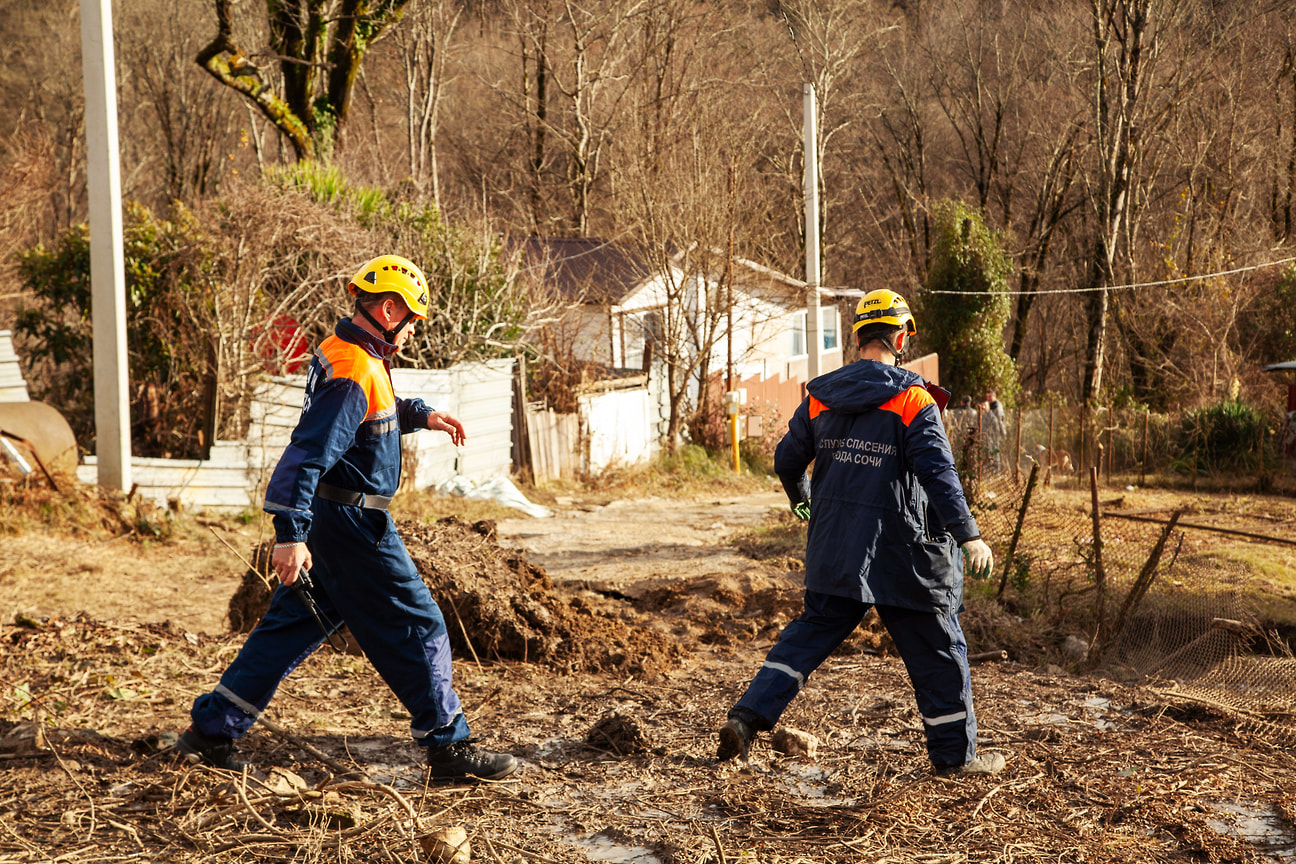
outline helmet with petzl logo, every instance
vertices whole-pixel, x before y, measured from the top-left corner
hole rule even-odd
[[[902,296],[895,292],[887,289],[877,289],[867,293],[857,305],[854,318],[853,333],[865,327],[877,327],[876,332],[888,332],[896,330],[904,330],[909,334],[916,334],[916,323],[908,305]]]
[[[394,293],[402,297],[414,317],[420,319],[426,319],[429,301],[426,279],[421,271],[411,260],[395,255],[383,255],[375,258],[363,265],[347,284],[350,293],[358,296],[360,292],[375,294]]]
[[[907,338],[917,332],[916,323],[907,303],[901,295],[888,289],[876,289],[867,293],[860,301],[856,308],[853,327],[861,351],[866,343],[877,340],[885,344],[898,363],[903,355]]]

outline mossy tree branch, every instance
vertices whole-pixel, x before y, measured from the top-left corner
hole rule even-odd
[[[370,46],[398,21],[409,0],[265,0],[270,50],[255,54],[278,60],[283,92],[276,91],[232,39],[231,0],[213,0],[218,22],[218,35],[198,54],[197,63],[223,84],[246,96],[289,139],[298,159],[326,158],[340,138],[361,64]]]

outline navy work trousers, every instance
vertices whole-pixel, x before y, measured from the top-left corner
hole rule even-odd
[[[469,737],[469,730],[452,683],[451,650],[444,618],[412,562],[387,513],[315,499],[309,543],[313,559],[314,600],[328,621],[347,624],[366,656],[411,715],[411,733],[419,744],[441,746]],[[201,695],[190,712],[195,730],[211,736],[239,737],[246,733],[271,700],[280,682],[322,643],[324,633],[292,589],[279,584],[268,608],[213,692]]]
[[[961,766],[976,757],[976,722],[972,701],[966,642],[958,622],[957,612],[925,612],[900,607],[877,605],[878,614],[888,630],[905,665],[924,724],[929,759],[938,768]],[[873,604],[807,590],[802,614],[786,627],[736,707],[756,713],[771,729],[814,671],[861,622]]]

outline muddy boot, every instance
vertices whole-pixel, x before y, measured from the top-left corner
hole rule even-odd
[[[736,717],[730,717],[719,731],[719,741],[716,758],[720,761],[727,761],[739,755],[743,761],[748,761],[750,746],[756,731],[747,723]]]
[[[427,755],[431,779],[435,781],[447,782],[478,779],[497,780],[512,774],[518,767],[517,759],[509,754],[498,754],[480,750],[474,746],[470,738],[441,747],[429,747]]]
[[[223,737],[209,736],[199,732],[191,727],[180,736],[175,746],[176,751],[192,764],[205,764],[212,767],[234,771],[242,771],[249,763],[235,759],[233,739]]]
[[[964,775],[968,776],[993,775],[1000,773],[1005,767],[1006,761],[1003,755],[993,752],[988,752],[978,755],[970,761],[960,766],[944,766],[935,768],[934,773],[943,776],[955,776]]]

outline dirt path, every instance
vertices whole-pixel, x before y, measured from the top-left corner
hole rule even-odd
[[[169,622],[186,631],[216,634],[224,632],[227,603],[239,584],[244,566],[207,528],[195,529],[191,536],[172,541],[142,544],[123,537],[87,540],[36,532],[0,538],[0,620],[12,622],[18,613],[34,618],[71,615],[84,611],[100,619],[139,623]],[[257,538],[256,529],[224,526],[217,530],[245,557]]]
[[[615,500],[603,506],[588,506],[559,510],[552,519],[508,519],[497,523],[501,542],[526,550],[528,559],[544,567],[555,582],[584,582],[619,591],[645,581],[686,579],[691,577],[745,571],[753,563],[723,543],[737,529],[761,524],[772,509],[786,507],[786,495],[773,492],[701,502],[683,502],[662,498]]]

